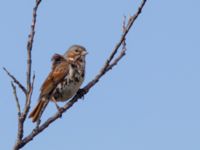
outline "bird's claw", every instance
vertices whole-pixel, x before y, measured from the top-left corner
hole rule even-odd
[[[59,117],[61,118],[62,117],[63,109],[64,108],[60,107],[58,109]]]
[[[77,93],[80,97],[80,98],[84,100],[84,96],[87,92],[86,93],[85,89],[79,89]]]

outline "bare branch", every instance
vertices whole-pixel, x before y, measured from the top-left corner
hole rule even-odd
[[[122,27],[122,32],[124,33],[126,29],[126,17],[125,15],[123,20]],[[122,45],[122,49],[125,49],[126,52],[126,37],[125,37],[123,42]]]
[[[122,51],[121,51],[119,56],[117,58],[116,57],[114,61],[113,59],[113,62],[107,67],[106,72],[110,70],[116,65],[117,65],[117,63],[121,60],[124,55],[125,57],[126,51],[126,47],[122,48]]]
[[[129,31],[135,21],[141,13],[144,6],[147,0],[143,0],[141,4],[138,8],[137,13],[130,17],[128,23],[128,24],[125,31],[124,32],[124,36],[121,38],[124,38]]]
[[[11,84],[11,85],[13,89],[13,94],[15,98],[16,103],[18,112],[18,117],[22,116],[21,115],[21,110],[18,98],[16,90],[16,87],[12,81]]]
[[[109,57],[100,71],[93,80],[88,83],[83,89],[79,90],[75,96],[61,108],[59,112],[58,112],[48,119],[41,125],[36,126],[36,128],[28,135],[24,138],[22,140],[20,147],[22,147],[32,140],[34,137],[46,129],[49,125],[62,116],[63,113],[73,106],[74,102],[75,103],[86,94],[87,94],[92,87],[97,83],[102,76],[114,66],[118,63],[125,54],[126,50],[126,46],[125,39],[126,36],[132,26],[134,22],[137,18],[141,12],[142,9],[146,2],[146,0],[143,0],[135,15],[130,18],[129,19],[128,23],[125,28],[125,25],[123,25],[123,33],[119,41],[114,48]],[[122,46],[122,49],[119,55],[114,59],[115,56],[120,46]]]
[[[127,48],[126,47],[126,37],[124,37],[124,41],[122,43],[122,49],[119,55],[120,56],[116,56],[118,57],[114,59],[112,63],[108,66],[106,71],[108,71],[112,69],[116,64],[117,66],[117,64],[123,56],[125,56]],[[126,16],[124,16],[122,25],[122,29],[123,35],[125,33],[126,29]]]
[[[60,111],[55,114],[46,121],[40,126],[36,126],[36,128],[27,136],[23,139],[21,145],[22,147],[29,142],[37,135],[40,133],[49,126],[49,125],[62,116],[62,114],[66,111],[71,107],[72,107],[74,103],[78,101],[78,99],[79,99],[85,94],[87,93],[82,93],[81,95],[78,91],[78,94],[75,95],[72,99],[73,100],[71,100],[64,105],[64,107],[60,108]]]
[[[41,2],[41,0],[35,0],[35,5],[33,9],[32,20],[31,29],[30,33],[28,37],[27,48],[27,73],[26,71],[27,77],[27,84],[26,97],[26,101],[24,109],[24,111],[18,119],[18,130],[17,139],[13,149],[16,150],[20,149],[23,146],[21,146],[24,130],[24,122],[27,117],[28,112],[29,112],[31,100],[32,93],[33,91],[33,87],[34,83],[35,75],[33,75],[32,83],[31,80],[31,72],[32,58],[31,53],[33,45],[34,38],[35,32],[36,20],[37,16],[37,12],[39,5]]]
[[[24,132],[24,122],[27,117],[27,115],[29,111],[30,107],[31,97],[32,95],[34,82],[35,78],[35,73],[33,76],[31,87],[29,93],[27,95],[27,99],[24,109],[23,113],[21,113],[21,114],[18,118],[18,128],[17,139],[13,149],[16,150],[20,149],[22,147],[21,145]]]
[[[17,139],[13,149],[16,150],[20,149],[22,147],[21,145],[24,132],[24,122],[27,116],[28,112],[30,108],[30,104],[33,88],[35,76],[34,74],[33,77],[30,91],[28,95],[27,94],[28,98],[28,99],[24,109],[24,112],[19,114],[21,115],[18,116],[18,126]],[[20,108],[20,105],[19,106]]]
[[[31,97],[33,92],[35,77],[35,73],[32,78],[31,88],[30,89],[29,93],[27,97],[27,99],[24,110],[24,118],[25,120],[30,109]]]
[[[138,8],[137,12],[132,16],[129,18],[128,23],[125,29],[124,28],[124,33],[122,35],[120,40],[116,45],[113,50],[109,58],[106,62],[103,67],[100,71],[98,75],[84,87],[85,91],[87,91],[98,82],[101,77],[109,70],[115,65],[116,65],[119,60],[125,55],[125,50],[122,50],[122,51],[119,57],[115,59],[113,63],[109,66],[109,64],[113,59],[113,58],[117,52],[119,48],[122,44],[125,39],[125,38],[133,24],[137,18],[141,13],[144,6],[147,0],[143,0],[141,4]]]
[[[28,93],[31,89],[30,90],[31,86],[31,65],[32,61],[31,54],[33,43],[35,33],[35,29],[37,14],[37,12],[40,2],[41,4],[41,0],[36,0],[36,3],[34,8],[33,9],[33,15],[32,20],[31,29],[30,33],[28,37],[27,48],[27,56],[28,54],[27,61],[27,87]]]
[[[4,66],[3,69],[7,74],[13,81],[15,83],[19,86],[19,87],[24,93],[25,95],[27,93],[26,88],[13,76]]]

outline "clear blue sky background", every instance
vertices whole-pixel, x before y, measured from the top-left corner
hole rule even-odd
[[[127,54],[117,67],[102,78],[101,82],[94,87],[85,97],[85,101],[80,101],[44,132],[38,136],[23,149],[26,150],[47,149],[92,150],[200,150],[200,144],[200,55],[200,16],[200,0],[162,0],[158,1],[148,0],[143,12],[134,25],[127,38]],[[36,75],[35,89],[33,95],[32,107],[36,103],[40,86],[50,70],[51,63],[50,58],[55,53],[64,53],[67,48],[73,44],[80,44],[85,46],[89,52],[87,59],[87,74],[84,85],[96,75],[108,55],[120,37],[123,15],[132,15],[136,10],[140,2],[139,0],[103,0],[99,1],[87,0],[63,0],[57,1],[51,0],[42,2],[38,12],[38,19],[33,50],[33,69]],[[0,65],[6,67],[21,81],[25,84],[26,62],[26,44],[30,26],[34,0],[23,0],[19,1],[1,0],[0,11],[1,22],[0,27],[0,48],[1,52],[0,59]],[[1,69],[0,74],[0,116],[1,120],[0,131],[0,149],[5,150],[11,149],[16,139],[17,121],[16,107],[10,84],[10,80]],[[43,117],[46,118],[54,113],[57,109],[51,103]],[[26,124],[26,136],[34,126],[29,119]],[[18,90],[20,102],[24,102],[24,95]]]

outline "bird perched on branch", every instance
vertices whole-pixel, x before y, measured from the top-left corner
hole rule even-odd
[[[52,69],[48,76],[44,82],[41,87],[41,91],[38,102],[36,106],[30,114],[28,118],[32,118],[32,121],[35,122],[39,119],[42,113],[47,105],[49,101],[53,101],[56,105],[56,107],[59,109],[57,102],[62,101],[66,101],[76,94],[84,80],[85,74],[85,57],[87,53],[86,49],[82,46],[78,45],[72,45],[67,51],[64,55],[56,54],[53,55],[52,60]]]

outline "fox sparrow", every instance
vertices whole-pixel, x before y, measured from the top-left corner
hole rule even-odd
[[[50,100],[54,102],[58,108],[58,106],[56,102],[61,101],[66,101],[76,94],[76,93],[79,89],[84,79],[85,73],[85,57],[87,53],[86,49],[83,47],[79,45],[72,45],[64,55],[54,54],[52,58],[52,66],[51,71],[41,87],[41,91],[38,102],[36,106],[30,114],[29,117],[30,119],[31,117],[33,122],[37,121],[40,117],[42,112],[45,108],[49,101]]]

